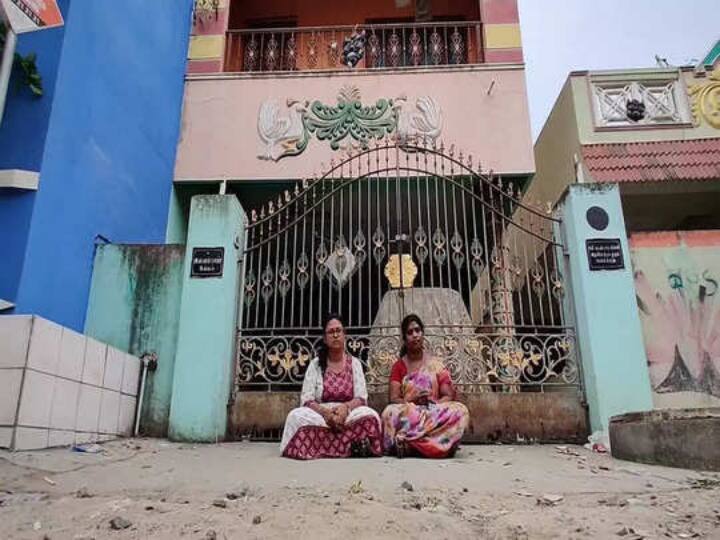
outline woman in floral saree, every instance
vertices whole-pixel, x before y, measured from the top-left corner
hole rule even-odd
[[[345,457],[363,457],[378,456],[382,454],[381,422],[378,414],[366,404],[368,395],[363,371],[360,361],[346,353],[344,327],[338,315],[328,315],[323,322],[323,345],[317,357],[312,360],[305,374],[301,395],[301,406],[291,411],[286,420],[281,445],[282,456],[298,459]]]
[[[404,343],[399,358],[392,367],[389,385],[390,403],[383,412],[384,436],[385,451],[401,457],[414,454],[430,458],[443,458],[454,454],[469,423],[469,412],[464,404],[454,401],[455,393],[449,372],[442,363],[424,350],[424,326],[418,315],[410,314],[402,321],[401,328]]]

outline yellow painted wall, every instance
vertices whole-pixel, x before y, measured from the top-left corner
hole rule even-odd
[[[522,48],[520,28],[518,24],[488,24],[484,26],[485,38],[485,47],[488,49],[501,49]]]

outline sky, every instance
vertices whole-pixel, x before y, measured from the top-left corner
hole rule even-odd
[[[646,67],[656,66],[655,55],[665,58],[672,65],[693,65],[703,58],[720,36],[720,0],[518,0],[525,60],[533,140],[537,137],[570,71]]]

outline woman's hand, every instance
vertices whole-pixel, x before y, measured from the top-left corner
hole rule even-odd
[[[337,431],[335,411],[332,409],[325,407],[323,407],[318,411],[329,428],[333,431]]]
[[[344,428],[345,423],[349,414],[349,407],[344,403],[339,405],[335,408],[333,412],[335,417],[335,421],[340,428]]]
[[[417,396],[416,396],[413,401],[416,405],[421,406],[427,406],[429,403],[429,396],[426,394],[421,394]]]

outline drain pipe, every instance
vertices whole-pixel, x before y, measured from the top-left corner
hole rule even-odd
[[[137,438],[139,431],[139,427],[141,416],[142,408],[144,401],[145,389],[147,377],[147,372],[156,370],[158,361],[156,352],[144,353],[140,358],[142,365],[142,372],[139,395],[136,409],[135,426],[134,424],[133,436]]]
[[[0,125],[2,124],[9,82],[14,61],[14,56],[17,40],[17,36],[9,25],[7,25],[6,39],[2,59],[0,65]],[[0,24],[5,24],[1,14],[0,15]]]

